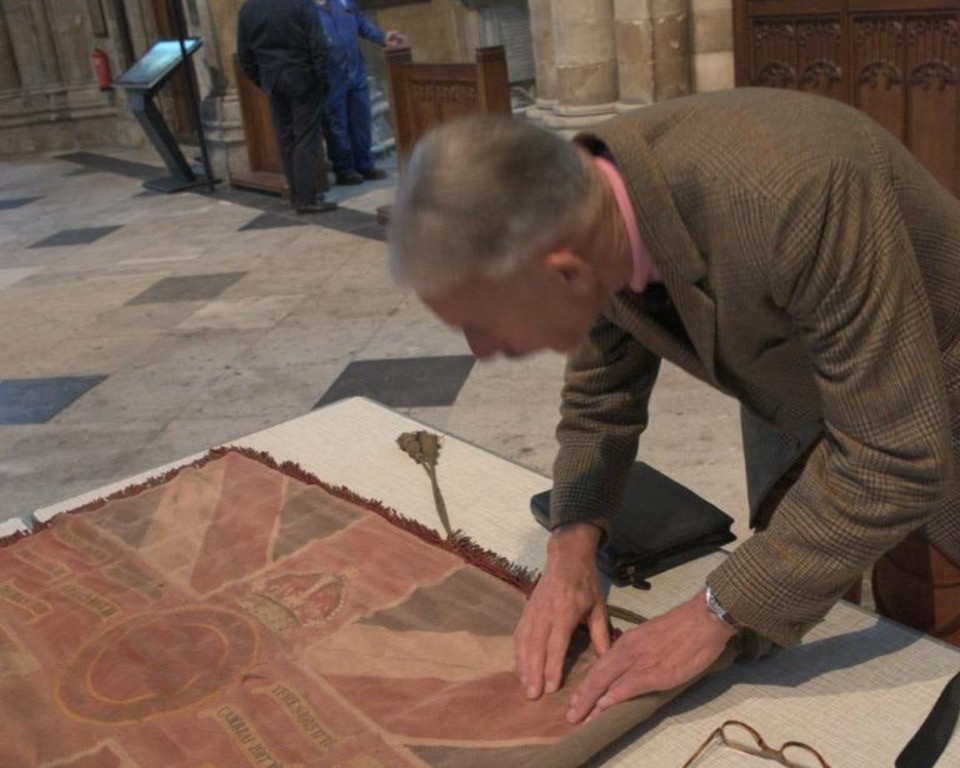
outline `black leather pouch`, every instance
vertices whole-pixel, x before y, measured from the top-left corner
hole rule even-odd
[[[643,589],[650,588],[647,578],[714,551],[735,539],[731,529],[734,520],[708,501],[646,464],[638,461],[630,470],[622,506],[614,518],[609,542],[597,552],[598,568],[619,586],[631,585]],[[534,516],[545,527],[549,528],[549,490],[532,496],[531,505]]]

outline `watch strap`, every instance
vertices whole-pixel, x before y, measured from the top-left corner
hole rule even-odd
[[[717,599],[711,587],[708,584],[705,591],[705,600],[708,611],[718,619],[723,621],[735,629],[740,629],[740,626],[726,609],[720,603]]]

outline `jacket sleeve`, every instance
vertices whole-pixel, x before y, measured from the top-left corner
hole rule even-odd
[[[836,163],[807,184],[783,213],[781,227],[771,249],[770,289],[773,300],[789,314],[796,335],[812,363],[824,420],[824,435],[799,477],[780,503],[767,530],[746,541],[708,579],[719,600],[738,622],[782,645],[796,644],[872,563],[931,515],[950,481],[952,463],[947,396],[933,319],[913,248],[889,179],[845,163]]]
[[[551,497],[551,527],[573,522],[589,522],[600,528],[606,537],[609,533],[610,521],[621,503],[627,473],[636,456],[638,439],[647,424],[649,398],[659,370],[660,359],[648,351],[633,337],[605,318],[597,323],[585,343],[568,357],[562,394],[561,419],[556,432],[560,447],[554,466],[554,479]]]
[[[324,94],[328,91],[329,79],[327,66],[328,50],[328,44],[323,29],[319,14],[312,0],[306,0],[304,7],[304,13],[306,17],[304,21],[315,76],[321,83]]]
[[[251,44],[249,27],[245,20],[242,11],[238,20],[237,37],[237,49],[238,61],[241,69],[250,80],[259,87],[260,86],[259,69],[256,57]]]
[[[364,38],[373,42],[381,46],[385,46],[385,33],[375,24],[371,21],[360,11],[356,10],[359,35]]]

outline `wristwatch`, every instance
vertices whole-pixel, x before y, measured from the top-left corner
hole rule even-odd
[[[731,615],[718,601],[710,586],[706,586],[705,595],[706,606],[709,612],[718,619],[724,621],[730,626],[736,629],[740,629],[740,626]]]

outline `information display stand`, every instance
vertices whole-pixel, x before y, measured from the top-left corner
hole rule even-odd
[[[169,193],[183,191],[207,184],[207,180],[192,170],[154,101],[156,95],[182,65],[190,63],[184,59],[182,50],[190,57],[202,44],[201,38],[189,38],[184,41],[183,49],[179,40],[159,40],[130,68],[118,76],[114,82],[114,87],[128,91],[131,110],[165,163],[170,172],[170,176],[144,181],[143,186],[149,189]]]

